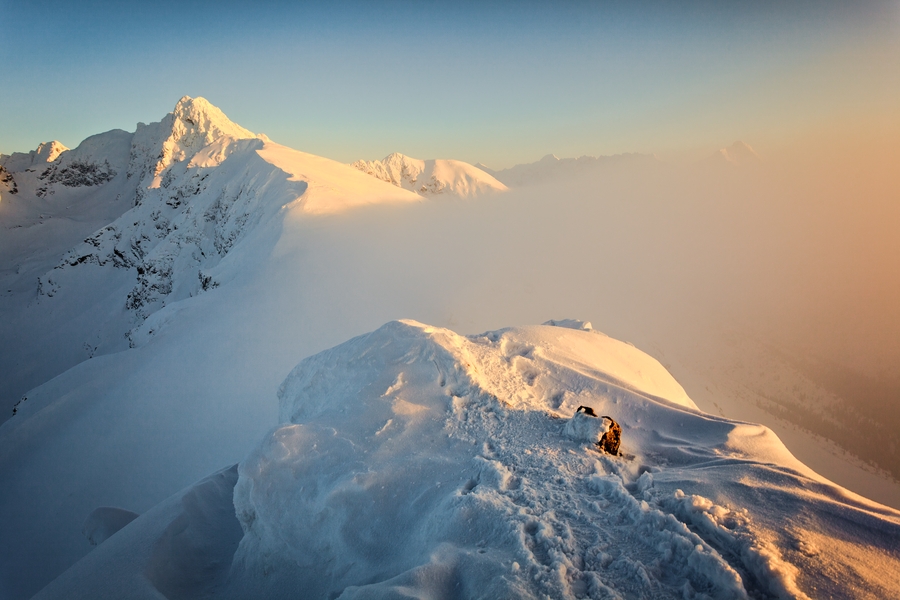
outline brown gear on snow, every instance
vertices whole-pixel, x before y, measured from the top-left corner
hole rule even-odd
[[[609,419],[611,423],[609,429],[603,435],[596,445],[600,451],[605,452],[614,456],[619,456],[619,449],[621,441],[621,428],[615,420],[608,416],[603,416],[604,419]]]

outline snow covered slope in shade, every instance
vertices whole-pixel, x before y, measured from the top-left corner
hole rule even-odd
[[[461,161],[441,159],[424,160],[412,158],[399,153],[393,153],[381,160],[370,161],[360,160],[351,165],[361,171],[382,180],[424,196],[448,194],[465,198],[506,191],[507,187],[488,173],[477,167]]]
[[[592,331],[543,326],[508,329],[467,337],[412,321],[398,321],[300,362],[279,390],[282,423],[234,470],[225,470],[170,498],[120,531],[42,591],[37,598],[111,598],[127,590],[129,597],[286,597],[379,598],[393,597],[642,598],[769,598],[888,597],[900,587],[900,514],[833,485],[798,463],[767,428],[702,414],[658,362],[631,346]],[[616,418],[622,426],[624,458],[599,454],[583,434],[596,419],[574,413],[581,403]],[[234,485],[234,513],[222,507]]]
[[[131,208],[136,184],[126,176],[131,134],[116,130],[87,138],[78,148],[61,152],[54,161],[41,163],[13,173],[18,189],[17,194],[4,194],[0,201],[0,311],[5,317],[0,323],[0,339],[11,341],[0,345],[0,414],[0,422],[10,416],[12,405],[29,389],[90,356],[102,344],[105,351],[121,347],[130,324],[113,316],[121,311],[122,299],[133,285],[131,274],[85,272],[68,292],[76,292],[64,301],[43,304],[36,298],[39,278],[59,264],[66,252]],[[112,328],[118,330],[113,339],[101,341]]]
[[[238,471],[235,465],[215,473],[167,499],[139,518],[136,523],[108,539],[76,565],[64,573],[36,595],[37,599],[57,598],[94,600],[117,599],[204,598],[214,594],[227,577],[231,559],[242,536],[242,531],[234,513],[232,497]]]

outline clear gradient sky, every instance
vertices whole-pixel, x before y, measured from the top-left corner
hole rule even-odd
[[[739,139],[763,148],[788,142],[794,137],[838,127],[900,130],[900,2],[762,1],[722,2],[337,2],[333,3],[220,1],[0,0],[0,152],[25,151],[54,138],[73,148],[88,135],[116,128],[133,131],[137,121],[159,121],[183,95],[204,96],[238,123],[291,147],[345,161],[379,158],[395,150],[421,158],[456,158],[500,168],[553,153],[564,156],[716,149]]]

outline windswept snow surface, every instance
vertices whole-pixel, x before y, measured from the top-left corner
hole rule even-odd
[[[164,597],[445,598],[888,598],[900,588],[900,513],[861,498],[824,480],[795,459],[767,427],[705,415],[658,362],[635,348],[575,322],[499,330],[466,337],[413,321],[396,321],[300,362],[278,392],[281,422],[239,466],[236,484],[226,470],[169,500],[122,530],[39,594],[39,598],[112,598],[129,581],[135,597]],[[623,457],[600,454],[573,422],[594,419],[574,412],[582,404],[615,418],[623,428]],[[234,513],[223,509],[222,497],[234,485]],[[236,544],[234,514],[244,533]]]
[[[457,160],[440,159],[424,160],[412,158],[399,153],[393,153],[381,160],[369,161],[361,160],[354,162],[352,166],[379,179],[427,197],[442,194],[447,194],[465,198],[506,191],[507,187],[487,172],[473,165]]]

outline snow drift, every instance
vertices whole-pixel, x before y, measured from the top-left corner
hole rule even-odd
[[[278,391],[281,422],[238,467],[236,482],[223,471],[133,522],[100,546],[115,544],[118,552],[86,557],[37,597],[111,597],[105,570],[140,582],[143,598],[155,589],[171,597],[289,597],[372,598],[427,597],[611,598],[887,597],[898,585],[900,514],[834,486],[795,460],[768,428],[703,414],[657,361],[629,345],[592,330],[541,326],[506,329],[467,337],[412,321],[397,321],[300,362]],[[624,458],[600,454],[566,427],[581,403],[622,423]],[[223,476],[234,484],[234,513],[222,510]],[[238,544],[233,532],[235,513],[244,533]],[[222,564],[222,546],[233,550],[229,566]]]

